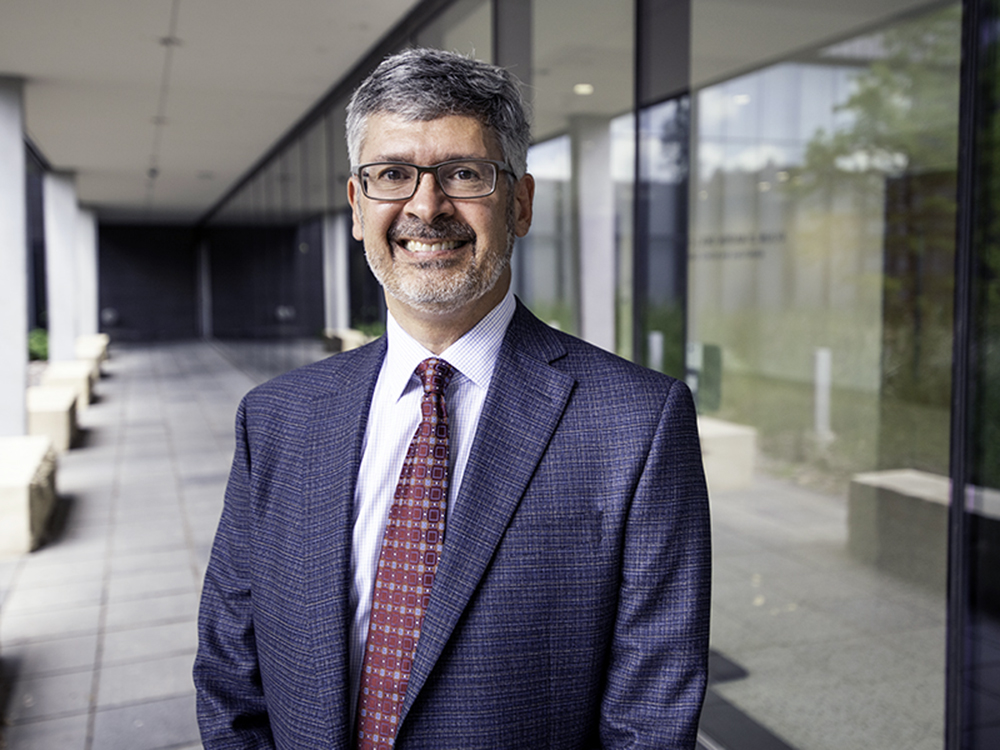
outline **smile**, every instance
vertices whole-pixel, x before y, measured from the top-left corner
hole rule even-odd
[[[400,242],[407,251],[415,253],[429,253],[453,250],[465,244],[465,241],[450,241],[431,243],[430,244],[414,240]]]

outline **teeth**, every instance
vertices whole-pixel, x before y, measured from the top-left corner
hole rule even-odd
[[[456,241],[452,241],[430,244],[428,244],[417,241],[410,240],[405,242],[404,245],[408,251],[417,253],[428,252],[436,252],[444,250],[450,250],[458,247],[463,243]]]

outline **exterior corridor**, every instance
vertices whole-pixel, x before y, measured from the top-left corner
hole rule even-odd
[[[19,558],[0,559],[0,646],[4,683],[10,691],[4,708],[6,748],[21,750],[151,750],[199,748],[191,671],[196,645],[196,615],[200,583],[219,513],[233,448],[233,418],[239,399],[255,382],[208,344],[187,343],[131,348],[115,347],[97,391],[97,401],[81,415],[82,444],[59,458],[58,488],[62,503],[56,531],[40,550]]]
[[[98,399],[82,416],[82,444],[60,458],[58,483],[62,506],[53,536],[38,552],[0,560],[0,652],[3,684],[10,690],[3,708],[5,750],[193,750],[199,747],[191,672],[196,646],[196,617],[200,585],[221,508],[233,447],[233,420],[240,397],[257,382],[324,355],[317,342],[217,344],[187,342],[144,346],[115,346],[98,389]],[[855,747],[932,749],[940,747],[945,615],[941,596],[852,560],[847,552],[847,507],[840,497],[803,488],[784,478],[758,473],[753,487],[712,493],[714,585],[712,672],[699,750],[751,746],[757,750],[842,749],[845,735]],[[846,714],[858,719],[845,728]]]

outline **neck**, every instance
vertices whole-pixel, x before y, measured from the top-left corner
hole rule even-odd
[[[510,285],[510,272],[508,268],[490,291],[481,297],[458,309],[444,313],[437,313],[432,311],[416,310],[404,304],[387,294],[386,299],[387,308],[402,328],[417,341],[434,354],[439,355],[477,324],[502,301]]]

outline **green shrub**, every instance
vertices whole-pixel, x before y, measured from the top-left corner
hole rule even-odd
[[[360,323],[355,326],[357,330],[359,330],[366,335],[370,337],[376,338],[382,335],[385,331],[386,327],[384,323],[380,321],[368,323]]]
[[[28,340],[29,360],[48,360],[48,332],[44,329],[36,328],[29,332]]]

